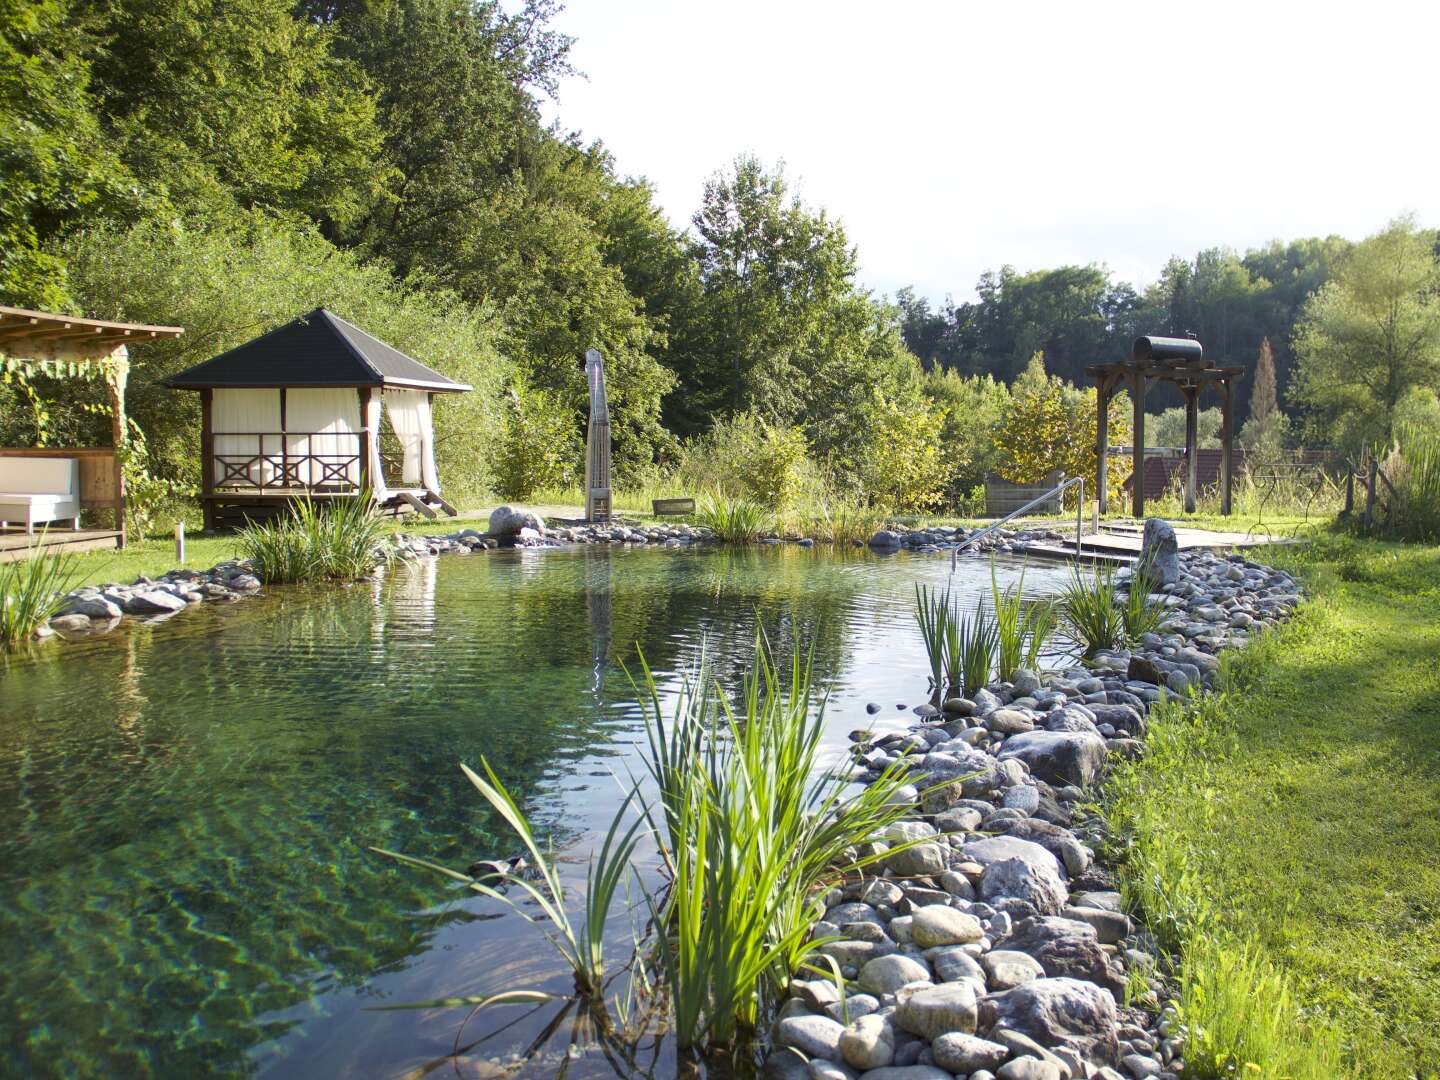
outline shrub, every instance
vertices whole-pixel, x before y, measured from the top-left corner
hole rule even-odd
[[[870,412],[870,434],[863,450],[860,470],[865,491],[874,502],[899,510],[922,511],[933,509],[942,502],[951,470],[946,448],[941,441],[943,413],[922,398],[910,403],[902,403],[886,398],[877,391]]]
[[[550,391],[528,386],[518,378],[511,384],[505,397],[501,430],[489,454],[492,482],[497,495],[506,500],[529,500],[538,490],[564,487],[576,478],[583,466],[585,452],[574,412]]]
[[[807,457],[807,443],[800,428],[770,422],[753,413],[742,413],[716,424],[709,433],[688,443],[683,449],[677,473],[678,479],[693,488],[741,498],[778,511],[796,503],[805,489],[819,487],[818,473]]]
[[[271,523],[249,525],[237,534],[237,550],[250,560],[257,575],[268,584],[288,584],[327,580],[351,580],[368,575],[388,557],[381,543],[386,528],[366,491],[353,498],[335,499],[322,506],[308,499],[296,503],[291,514]]]
[[[0,564],[0,646],[9,648],[29,640],[40,627],[58,611],[75,571],[74,556],[38,556],[33,558]]]

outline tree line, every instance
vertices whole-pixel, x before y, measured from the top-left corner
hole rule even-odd
[[[1124,355],[1137,332],[1197,333],[1213,357],[1251,365],[1269,339],[1281,413],[1332,417],[1355,408],[1356,394],[1329,394],[1347,364],[1302,371],[1296,348],[1324,350],[1304,319],[1312,307],[1338,327],[1348,308],[1315,300],[1356,257],[1356,246],[1337,237],[1280,243],[1241,255],[1218,248],[1168,263],[1157,283],[1140,292],[1097,266],[985,273],[972,300],[933,308],[907,288],[891,302],[859,282],[857,254],[838,218],[797,198],[781,169],[742,154],[703,184],[688,229],[672,227],[643,179],[623,175],[603,143],[543,122],[539,103],[573,70],[556,0],[527,0],[519,7],[466,0],[223,0],[201,8],[171,0],[35,0],[0,7],[0,302],[188,327],[181,341],[136,350],[131,397],[158,473],[194,482],[195,402],[160,390],[157,380],[322,303],[478,389],[439,410],[442,467],[464,487],[493,487],[518,449],[543,449],[547,482],[566,472],[565,447],[585,417],[584,350],[598,345],[607,357],[618,481],[638,485],[660,476],[718,424],[799,434],[811,461],[838,484],[889,491],[890,440],[937,436],[951,471],[926,490],[962,491],[994,457],[966,417],[995,408],[1038,353],[1049,376],[1083,387],[1085,365]],[[85,386],[17,386],[0,393],[0,432],[6,439],[83,438],[94,411],[38,408],[36,393],[84,404]],[[1402,221],[1401,230],[1433,265],[1434,236]],[[1373,437],[1384,409],[1373,409],[1345,438]],[[1404,287],[1430,290],[1424,269]]]

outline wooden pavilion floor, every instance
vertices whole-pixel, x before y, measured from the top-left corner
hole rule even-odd
[[[1100,534],[1088,533],[1083,536],[1081,555],[1085,560],[1123,565],[1134,561],[1141,551],[1143,526],[1126,522],[1102,523]],[[1174,525],[1179,550],[1209,549],[1224,550],[1301,542],[1291,537],[1251,532],[1229,532]],[[1029,553],[1044,557],[1071,559],[1077,557],[1073,537],[1067,541],[1030,543],[1025,549]]]
[[[72,530],[54,530],[43,533],[38,530],[32,535],[19,531],[0,531],[0,562],[18,561],[40,554],[61,554],[120,548],[122,535],[119,531],[90,529]]]

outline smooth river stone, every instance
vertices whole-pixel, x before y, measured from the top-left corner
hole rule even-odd
[[[914,942],[923,948],[961,944],[977,941],[985,935],[978,918],[947,906],[931,905],[915,909],[912,913],[911,935]]]

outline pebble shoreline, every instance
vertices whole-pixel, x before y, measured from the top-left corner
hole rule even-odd
[[[796,979],[780,1012],[763,1075],[774,1080],[1177,1080],[1184,1067],[1184,1035],[1157,972],[1157,943],[1123,911],[1112,869],[1095,861],[1099,821],[1085,818],[1076,806],[1102,777],[1110,755],[1139,755],[1148,711],[1158,700],[1211,687],[1222,651],[1289,617],[1302,594],[1293,577],[1236,555],[1173,551],[1169,552],[1174,580],[1158,594],[1173,614],[1167,633],[1147,635],[1136,650],[1099,653],[1092,666],[1039,675],[1025,670],[974,695],[916,707],[919,722],[908,732],[852,732],[854,765],[862,782],[901,760],[911,765],[913,782],[902,794],[915,808],[877,844],[922,841],[882,861],[883,875],[849,883],[825,896],[826,913],[813,931],[852,986],[843,1004],[830,979]],[[1127,1007],[1126,984],[1144,991]]]

